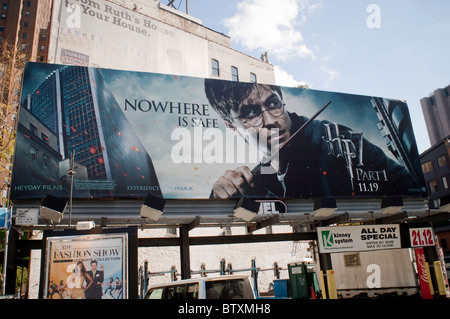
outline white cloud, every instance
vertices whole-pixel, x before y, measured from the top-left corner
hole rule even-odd
[[[326,81],[324,85],[325,87],[329,87],[336,78],[339,77],[339,72],[336,70],[329,68],[328,66],[322,65],[321,68],[322,72],[324,72],[327,77]]]
[[[294,77],[294,76],[290,74],[286,71],[280,67],[275,65],[274,67],[275,79],[277,85],[289,87],[296,87],[300,85],[304,86],[308,86],[310,89],[312,85],[308,83],[305,81],[297,81]]]
[[[225,25],[229,30],[229,34],[232,40],[242,45],[245,49],[267,51],[272,55],[283,60],[294,57],[300,57],[304,58],[309,57],[314,59],[314,53],[308,46],[304,44],[302,33],[298,30],[298,26],[306,20],[308,14],[320,6],[316,0],[244,0],[237,5],[237,14],[225,21]]]

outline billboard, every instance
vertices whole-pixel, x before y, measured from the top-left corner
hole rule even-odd
[[[182,76],[40,63],[27,63],[24,76],[11,190],[12,199],[42,198],[50,193],[56,196],[68,196],[70,187],[67,171],[72,165],[76,168],[73,186],[73,198],[143,198],[149,193],[169,199],[195,199],[251,197],[257,199],[292,199],[332,196],[340,198],[375,198],[385,196],[423,197],[425,193],[424,181],[407,105],[402,101],[369,96]]]

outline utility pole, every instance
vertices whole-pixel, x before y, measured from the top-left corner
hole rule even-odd
[[[67,171],[68,176],[70,176],[70,190],[69,209],[69,228],[71,228],[72,222],[72,207],[73,193],[73,189],[74,175],[76,174],[74,164],[74,160],[75,152],[73,149],[71,152],[70,166],[72,166]]]

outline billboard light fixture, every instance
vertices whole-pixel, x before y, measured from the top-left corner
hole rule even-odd
[[[324,217],[329,216],[335,212],[337,208],[336,201],[337,200],[333,197],[320,197],[315,199],[313,212],[315,217]]]
[[[399,212],[404,207],[403,198],[401,197],[395,196],[393,197],[384,197],[382,198],[381,207],[381,212],[385,214],[394,214]]]
[[[95,228],[95,222],[93,221],[79,221],[76,226],[76,230],[89,230]]]
[[[150,194],[148,194],[144,202],[141,206],[140,212],[140,216],[143,218],[149,219],[153,221],[157,222],[163,213],[163,211],[166,201],[164,198],[154,196]]]
[[[260,203],[246,197],[242,197],[237,203],[234,209],[234,216],[242,219],[248,222],[252,220],[258,213],[260,207]]]
[[[59,198],[51,195],[47,195],[44,199],[40,207],[40,217],[47,220],[51,221],[54,223],[60,223],[62,219],[65,210],[67,206],[67,200],[63,198]]]

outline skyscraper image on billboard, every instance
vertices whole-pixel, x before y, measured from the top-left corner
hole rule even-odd
[[[75,171],[73,197],[89,198],[118,197],[128,197],[132,198],[144,196],[149,193],[160,196],[159,184],[151,160],[98,70],[81,67],[62,67],[49,71],[23,99],[19,123],[16,155],[18,160],[14,164],[14,184],[12,191],[12,198],[24,198],[37,196],[42,197],[51,191],[54,194],[67,197],[68,185],[67,170],[71,166],[70,158],[73,151]],[[130,191],[127,187],[129,179],[137,186]],[[34,178],[30,180],[30,175],[22,172],[29,172]],[[49,65],[39,65],[45,69]]]

